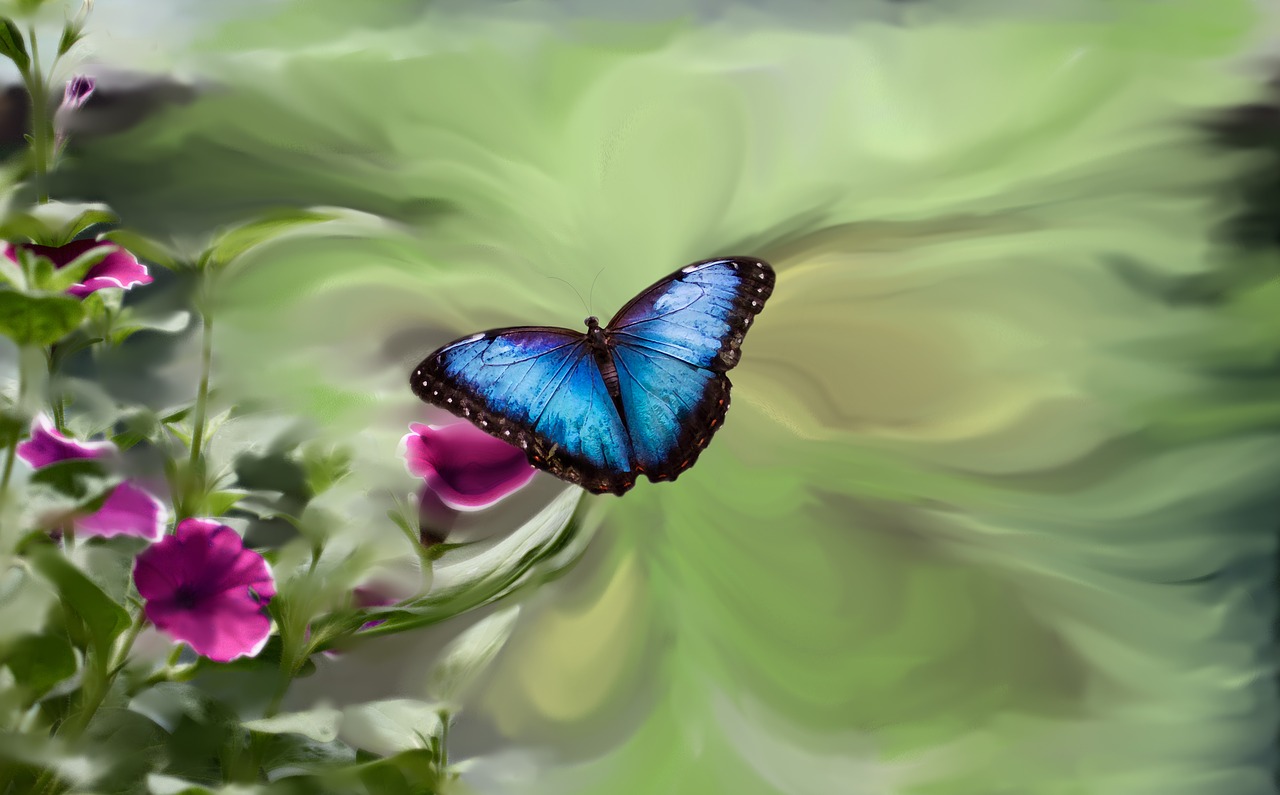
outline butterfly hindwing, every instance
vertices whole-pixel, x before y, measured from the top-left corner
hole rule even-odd
[[[432,354],[417,367],[411,381],[415,393],[423,400],[470,421],[485,432],[523,448],[532,464],[593,491],[621,491],[633,485],[630,443],[584,335],[567,329],[519,327],[492,331],[451,343]]]
[[[729,402],[729,382],[725,376],[649,349],[620,344],[612,352],[618,375],[618,382],[636,467],[652,480],[670,480],[692,465],[722,421]]]
[[[730,380],[723,374],[737,364],[741,342],[755,314],[759,313],[774,287],[774,272],[765,262],[748,258],[726,258],[691,264],[644,291],[618,313],[606,329],[618,375],[619,394],[637,468],[654,481],[673,479],[692,465],[721,424],[729,405]]]

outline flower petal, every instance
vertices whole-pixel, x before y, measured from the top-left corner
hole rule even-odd
[[[78,459],[95,459],[110,455],[116,448],[111,442],[78,442],[60,434],[46,415],[41,414],[36,416],[33,422],[29,439],[17,446],[16,454],[31,466],[38,468],[62,461]]]
[[[83,282],[68,288],[67,293],[80,297],[104,288],[122,288],[127,289],[135,285],[152,283],[154,278],[149,275],[147,268],[126,250],[117,247],[102,260],[88,271]]]
[[[428,487],[437,494],[445,505],[456,510],[473,511],[489,507],[523,487],[532,479],[536,471],[519,448],[488,435],[465,421],[443,426],[429,426],[415,423],[410,426],[412,432],[404,437],[407,465],[412,474],[424,478]]]
[[[398,600],[393,596],[376,587],[366,586],[358,586],[353,591],[353,602],[356,607],[378,607],[394,604]],[[377,619],[366,622],[360,629],[368,629],[384,623],[385,619]]]
[[[62,107],[70,109],[75,109],[83,106],[94,92],[96,85],[95,79],[88,76],[75,76],[65,85]]]
[[[190,518],[182,521],[175,530],[174,536],[182,546],[185,553],[180,563],[185,582],[198,588],[201,593],[210,594],[251,588],[265,600],[275,595],[275,585],[270,571],[261,555],[245,548],[241,537],[232,529],[213,520]]]
[[[64,267],[92,249],[109,244],[112,248],[105,258],[92,267],[86,275],[84,281],[68,288],[67,293],[80,297],[104,288],[128,288],[138,284],[147,284],[153,281],[146,268],[130,252],[108,241],[90,239],[73,241],[62,246],[54,247],[30,244],[19,244],[20,247],[51,260],[56,268]],[[10,260],[19,261],[15,245],[7,245],[3,252]]]
[[[226,662],[241,657],[252,657],[259,653],[265,645],[270,634],[271,620],[265,615],[261,604],[247,595],[224,594],[215,598],[202,601],[194,607],[188,607],[172,601],[148,601],[144,609],[147,618],[159,629],[177,640],[188,643],[197,653],[217,662]]]
[[[131,482],[124,482],[115,488],[98,511],[90,515],[78,517],[74,520],[74,525],[79,532],[89,536],[111,537],[125,535],[153,541],[159,539],[168,520],[168,510],[162,501]]]

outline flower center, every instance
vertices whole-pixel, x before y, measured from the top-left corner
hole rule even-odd
[[[189,585],[180,585],[174,594],[173,601],[178,606],[185,609],[190,609],[195,607],[199,600],[199,595],[195,588]]]

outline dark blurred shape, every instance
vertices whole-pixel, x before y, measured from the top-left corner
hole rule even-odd
[[[189,103],[198,94],[194,87],[163,78],[107,77],[93,80],[93,88],[87,92],[81,106],[60,115],[59,122],[67,132],[75,136],[109,135],[126,130],[170,106]],[[23,135],[30,132],[30,98],[23,85],[10,85],[0,92],[0,159],[6,159],[22,150],[27,145]],[[50,92],[50,112],[55,111],[64,100],[64,92],[56,89]],[[77,76],[76,80],[85,81],[89,79]]]
[[[24,87],[16,85],[6,87],[0,95],[0,160],[7,159],[26,147],[24,135],[29,129],[30,112],[28,95]]]
[[[65,128],[73,140],[77,137],[109,135],[125,131],[172,106],[183,105],[193,101],[199,93],[195,87],[165,78],[150,77],[141,79],[131,76],[116,76],[109,75],[97,79],[95,90],[83,106],[67,116],[64,122]]]
[[[1220,150],[1257,154],[1257,167],[1218,189],[1219,203],[1233,209],[1216,230],[1218,239],[1226,248],[1249,252],[1266,251],[1280,248],[1280,74],[1268,82],[1270,98],[1265,101],[1231,108],[1199,123],[1205,134],[1207,146]],[[1114,255],[1108,263],[1115,273],[1137,291],[1157,297],[1171,305],[1192,308],[1216,307],[1231,302],[1244,291],[1280,276],[1275,267],[1266,265],[1270,258],[1231,256],[1215,260],[1215,269],[1187,276],[1170,276],[1149,265]],[[1260,371],[1247,374],[1236,368],[1227,372],[1213,370],[1216,374],[1243,377],[1273,377],[1280,362],[1267,360]]]
[[[1205,124],[1212,145],[1226,149],[1252,151],[1264,155],[1261,167],[1231,189],[1235,199],[1243,201],[1243,209],[1224,226],[1223,235],[1228,242],[1247,248],[1262,249],[1280,247],[1280,69],[1269,83],[1271,96],[1267,102],[1236,107]]]

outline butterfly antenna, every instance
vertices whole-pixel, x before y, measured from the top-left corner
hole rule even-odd
[[[595,285],[606,266],[602,266],[593,279],[589,290],[588,307],[588,315],[592,314],[590,306],[592,304]]]
[[[573,284],[563,278],[554,276],[547,274],[542,274],[547,278],[560,281],[568,285],[583,304],[586,310],[588,315],[590,315],[590,309],[586,302],[581,298],[581,294],[577,291]]]

